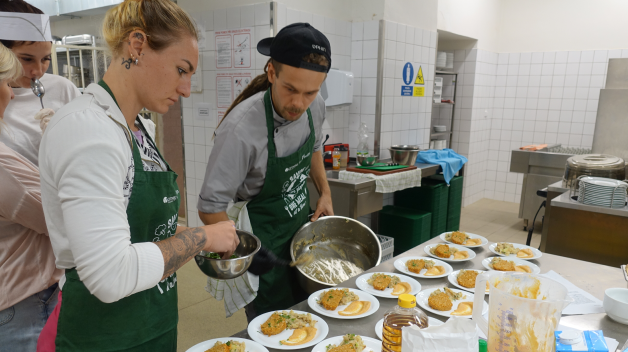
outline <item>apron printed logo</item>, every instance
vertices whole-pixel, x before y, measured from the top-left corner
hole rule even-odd
[[[166,224],[162,224],[157,227],[155,231],[155,237],[153,238],[153,242],[157,242],[164,239],[168,238],[174,235],[176,231],[178,220],[178,214],[174,214],[170,219],[169,218]]]
[[[176,196],[172,196],[174,197],[164,197],[163,199],[163,203],[171,203],[177,200],[178,197]]]
[[[306,181],[310,171],[310,166],[308,165],[294,173],[290,178],[290,180],[285,182],[282,188],[282,197],[286,204],[284,208],[291,217],[301,211],[305,207],[307,198],[307,192]]]

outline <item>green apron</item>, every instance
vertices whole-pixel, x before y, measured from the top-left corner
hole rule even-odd
[[[289,248],[292,237],[300,227],[308,221],[309,208],[309,195],[307,185],[307,179],[310,171],[312,154],[315,141],[315,133],[311,113],[307,108],[310,131],[310,135],[306,143],[294,153],[288,156],[279,158],[276,155],[276,148],[274,140],[274,121],[269,88],[264,96],[265,111],[268,133],[268,159],[264,185],[261,192],[246,205],[254,234],[260,239],[262,244],[280,258],[290,260]],[[255,312],[259,315],[269,311],[288,308],[304,298],[305,292],[299,287],[296,277],[296,269],[285,267],[276,267],[267,274],[260,276],[259,288],[257,296],[253,302]]]
[[[150,289],[139,292],[112,303],[104,303],[90,293],[80,279],[75,268],[65,272],[66,280],[62,290],[62,303],[59,316],[56,341],[56,352],[75,351],[176,351],[178,314],[176,274],[171,275]],[[132,191],[126,211],[131,233],[131,243],[154,242],[167,239],[175,234],[177,226],[180,197],[176,182],[177,174],[168,167],[166,172],[144,172],[139,150],[132,134],[133,156],[135,173]],[[99,84],[115,99],[109,88],[102,80]],[[150,136],[146,133],[147,141],[156,147]]]

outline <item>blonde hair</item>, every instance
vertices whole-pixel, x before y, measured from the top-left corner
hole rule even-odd
[[[174,43],[183,35],[187,34],[198,40],[198,34],[194,23],[186,12],[171,0],[125,0],[124,2],[108,10],[103,21],[103,37],[107,43],[111,54],[115,57],[121,54],[123,44],[128,41],[129,34],[136,30],[142,30],[148,36],[147,41],[150,48],[156,51],[162,50]]]
[[[11,50],[0,43],[0,84],[5,84],[16,80],[21,77],[22,73],[22,66],[15,55]],[[0,131],[3,124],[2,118],[5,111],[0,111]]]

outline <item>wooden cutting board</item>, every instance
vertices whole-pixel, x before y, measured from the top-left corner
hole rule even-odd
[[[347,171],[361,173],[369,174],[373,174],[379,176],[392,174],[402,172],[413,170],[418,168],[415,166],[408,166],[404,168],[387,171],[381,171],[370,169],[365,169],[353,167],[349,167],[345,170]]]

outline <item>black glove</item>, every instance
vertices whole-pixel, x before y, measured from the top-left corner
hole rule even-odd
[[[279,258],[271,251],[265,247],[263,245],[258,252],[254,256],[248,271],[256,275],[262,275],[267,273],[277,266],[288,266],[290,262]]]

